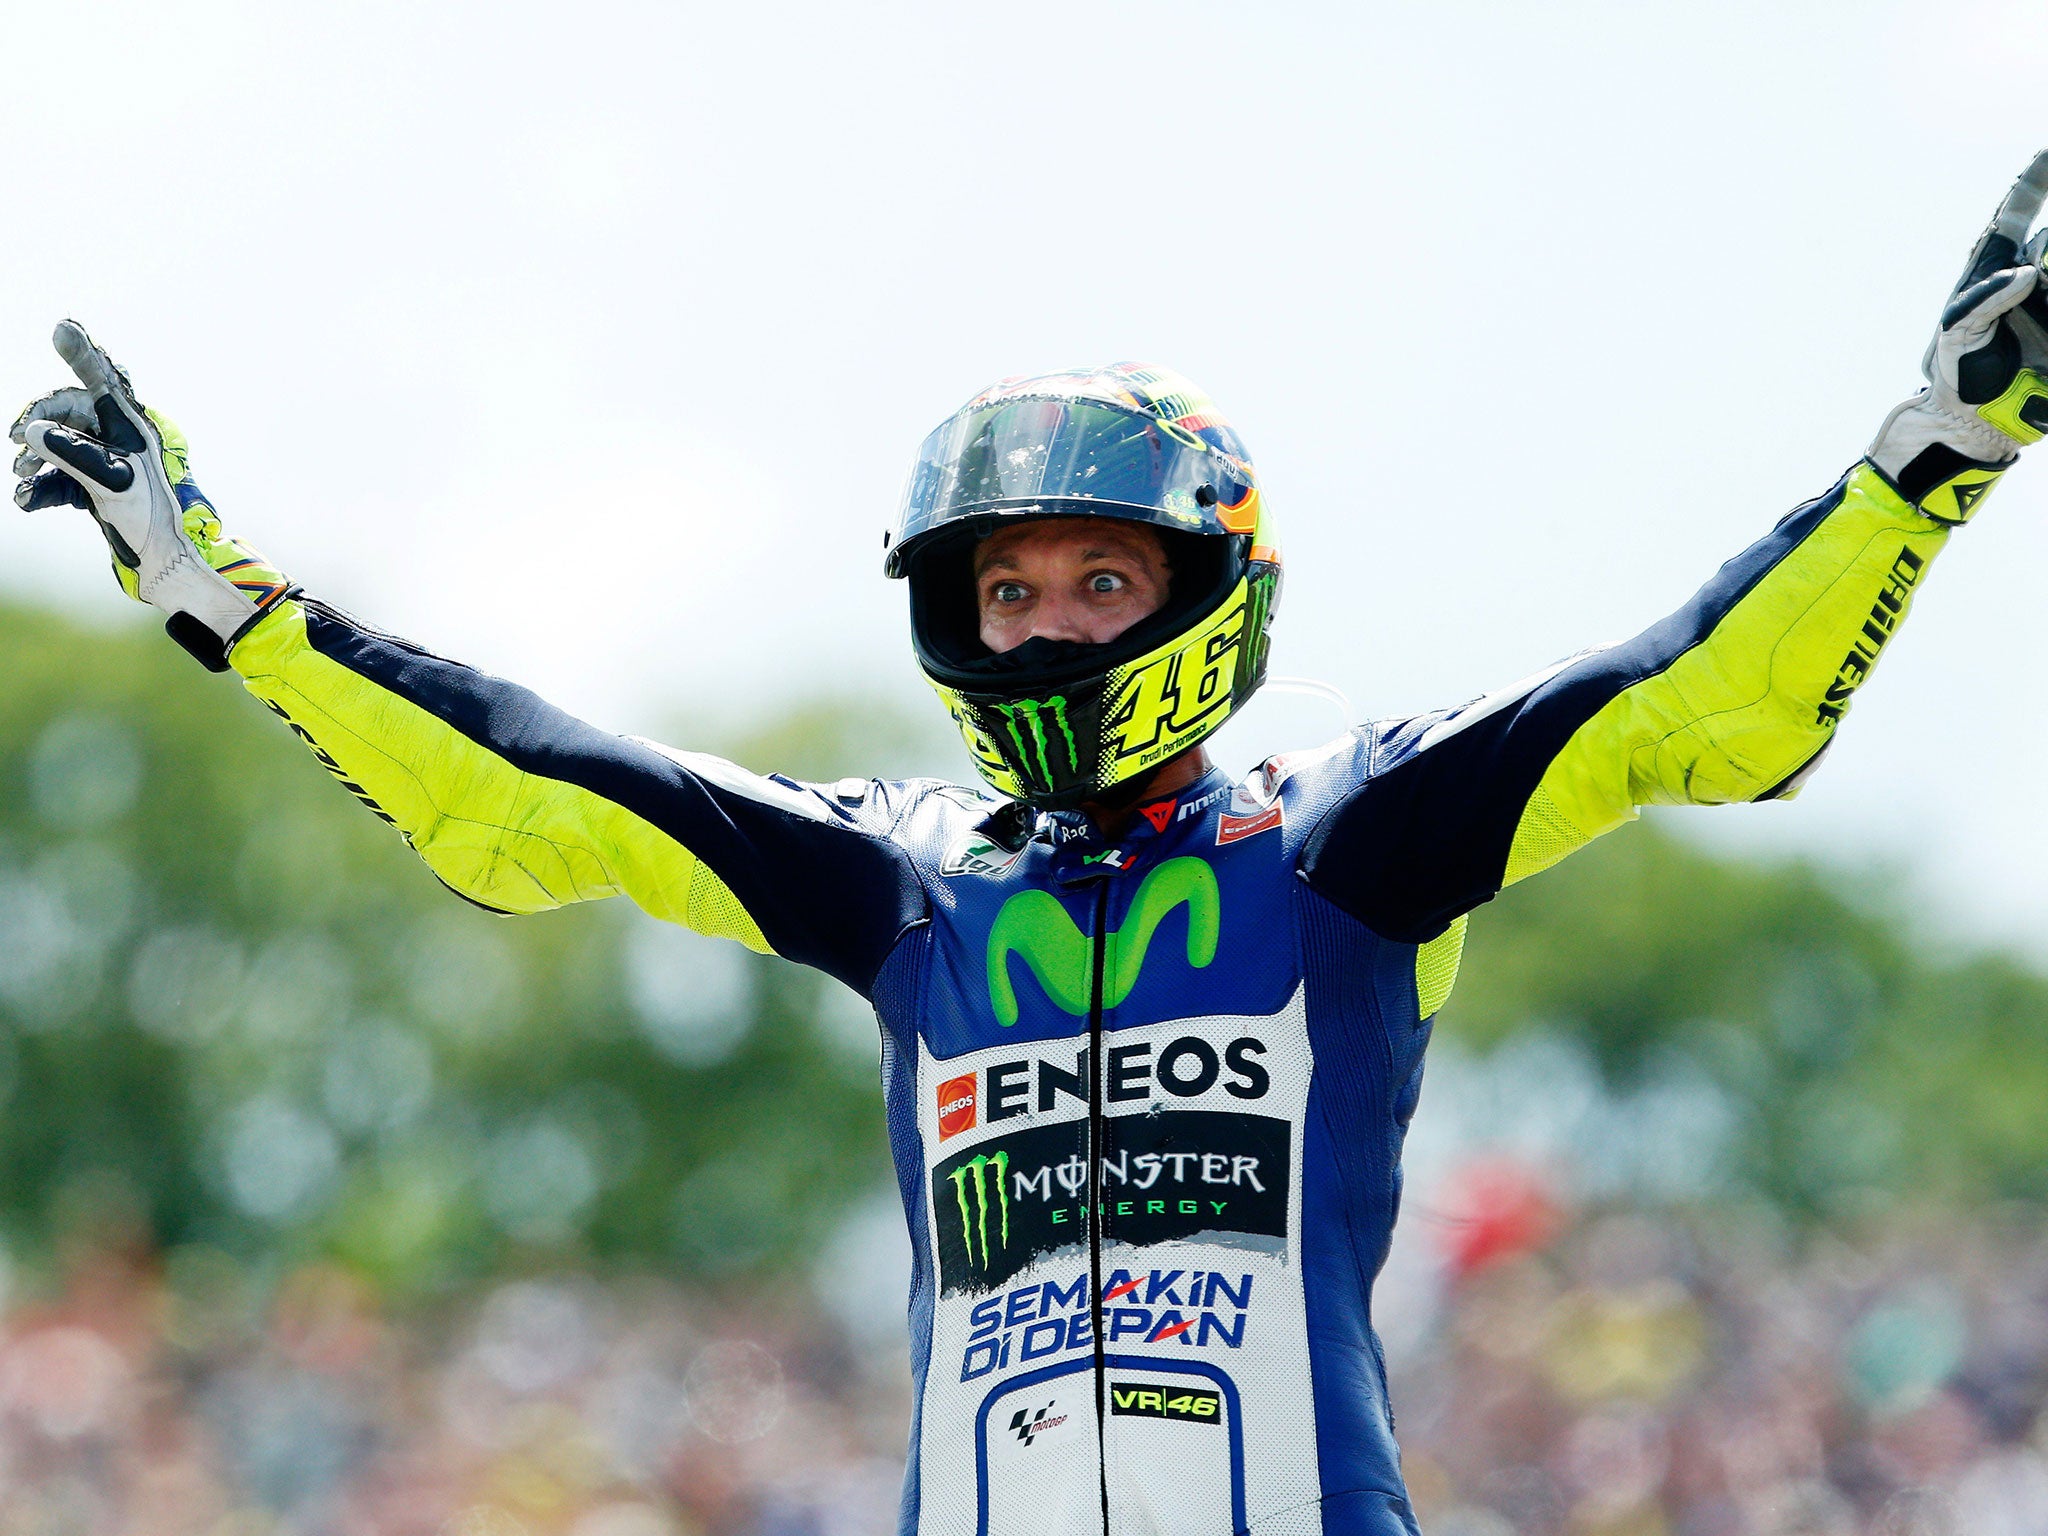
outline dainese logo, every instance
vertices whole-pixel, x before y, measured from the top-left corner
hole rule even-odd
[[[968,1073],[939,1084],[936,1090],[939,1136],[941,1141],[961,1132],[974,1128],[977,1123],[977,1085],[975,1073]]]

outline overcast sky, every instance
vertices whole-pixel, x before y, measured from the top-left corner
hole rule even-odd
[[[1905,392],[1958,265],[2000,194],[2048,133],[2048,7],[2035,0],[1903,4],[929,5],[6,5],[1,128],[14,156],[11,238],[0,244],[0,397],[26,399],[60,379],[46,335],[63,314],[82,319],[194,440],[196,472],[230,523],[312,588],[427,645],[521,680],[613,729],[647,729],[684,706],[743,711],[801,688],[933,711],[907,655],[902,588],[879,579],[880,538],[921,435],[993,377],[1130,356],[1166,362],[1204,383],[1241,428],[1281,518],[1288,567],[1275,667],[1338,684],[1366,716],[1458,701],[1660,617],[1791,505],[1825,490]],[[1691,814],[1712,840],[1890,860],[1915,872],[1939,927],[2048,939],[2047,743],[2035,655],[2048,568],[2048,461],[2016,472],[1942,561],[1824,770],[1797,804]],[[88,529],[47,514],[0,517],[0,587],[109,624],[128,619]],[[1335,714],[1272,699],[1230,731],[1235,762],[1331,733]]]

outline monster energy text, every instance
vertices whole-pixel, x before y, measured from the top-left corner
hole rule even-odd
[[[1090,1200],[1085,1122],[1066,1120],[1016,1130],[939,1163],[932,1171],[930,1194],[941,1293],[987,1292],[1045,1258],[1086,1244],[1093,1228],[1107,1239],[1136,1248],[1197,1237],[1251,1252],[1279,1253],[1285,1251],[1290,1190],[1290,1131],[1286,1120],[1238,1112],[1163,1110],[1111,1119],[1093,1160],[1100,1172],[1094,1200]]]

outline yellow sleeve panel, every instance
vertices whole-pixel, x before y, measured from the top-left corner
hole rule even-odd
[[[374,813],[394,826],[443,882],[470,900],[503,913],[529,913],[625,893],[649,914],[715,936],[735,938],[760,953],[772,952],[759,927],[724,882],[690,850],[640,816],[583,786],[526,772],[424,708],[316,649],[308,641],[306,612],[301,602],[288,600],[237,644],[230,659],[249,690],[289,724],[332,775]]]
[[[1517,825],[1502,883],[1511,884],[1550,866],[1585,843],[1635,817],[1637,807],[1652,804],[1719,804],[1797,793],[1790,780],[1817,757],[1910,605],[1911,595],[1950,532],[1907,504],[1867,462],[1849,473],[1838,504],[1669,664],[1624,688],[1576,730],[1545,770]]]
[[[1418,946],[1415,958],[1415,975],[1420,1018],[1427,1020],[1438,1012],[1452,993],[1460,967],[1468,923],[1468,915],[1460,915],[1439,936]]]

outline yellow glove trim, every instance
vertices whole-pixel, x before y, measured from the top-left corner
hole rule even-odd
[[[2048,434],[2048,380],[2033,368],[2021,368],[2008,388],[1997,398],[1977,408],[1979,416],[2023,445],[2030,445]]]

